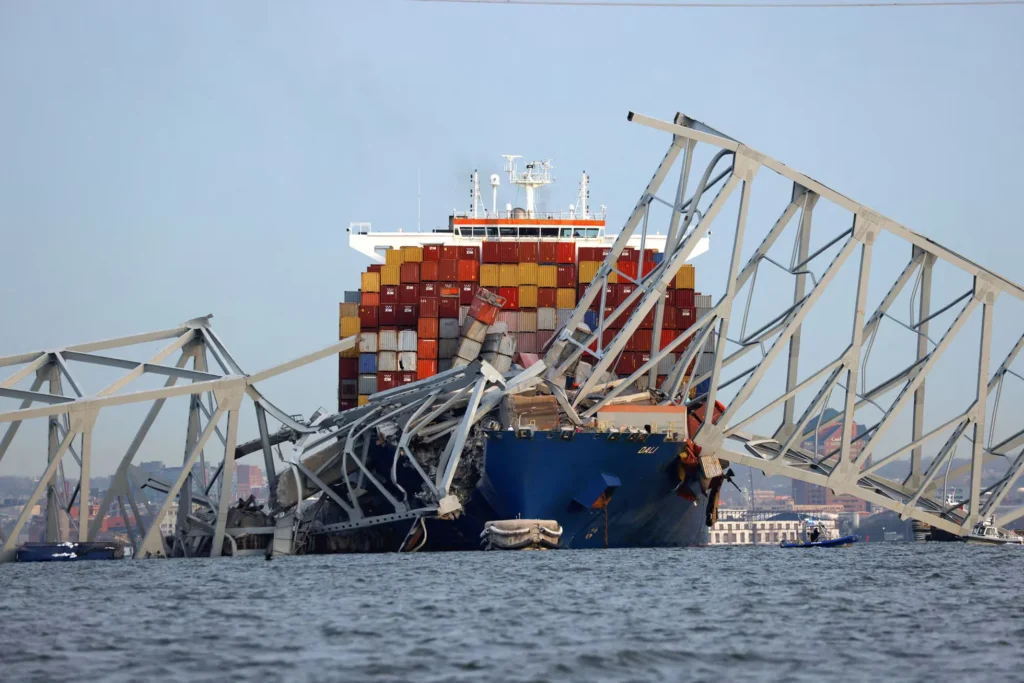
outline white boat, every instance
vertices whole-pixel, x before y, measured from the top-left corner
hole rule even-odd
[[[993,545],[1019,545],[1024,546],[1024,537],[1003,531],[993,524],[993,516],[989,517],[976,525],[972,533],[965,536],[966,542],[974,544]]]

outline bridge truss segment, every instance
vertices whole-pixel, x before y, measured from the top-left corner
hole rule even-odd
[[[1021,386],[1007,387],[1022,378],[1012,368],[1024,341],[1024,318],[1014,309],[1024,298],[1022,287],[734,139],[681,114],[670,122],[630,113],[630,121],[672,135],[670,146],[590,287],[546,353],[548,380],[576,372],[580,384],[567,412],[580,424],[594,417],[602,406],[620,399],[646,376],[653,386],[667,357],[672,365],[654,394],[664,403],[725,403],[720,419],[704,422],[691,437],[706,454],[854,496],[956,535],[968,534],[984,518],[1002,528],[1024,517],[1024,506],[1004,505],[1024,470],[1024,427],[1019,416],[998,408]],[[667,288],[696,245],[715,226],[719,243],[733,237],[724,276],[701,320],[663,343],[661,331]],[[641,242],[656,221],[651,208],[668,206],[668,236],[663,261],[635,280],[622,273],[616,265],[628,239],[639,233]],[[655,320],[649,359],[629,376],[611,380],[609,374],[632,336],[652,312]],[[604,296],[613,278],[635,284],[634,292],[611,311]],[[965,500],[952,500],[936,492],[961,476],[968,476]],[[883,381],[870,385],[868,368],[889,365],[903,353],[909,365],[895,366]],[[676,165],[680,169],[674,199],[658,197],[658,190]],[[594,303],[599,313],[595,330],[578,327]],[[782,304],[770,271],[794,292]],[[708,161],[693,185],[692,170],[701,152]],[[992,371],[994,347],[1009,347],[998,367]],[[911,313],[905,321],[895,312],[906,303]],[[590,372],[578,373],[580,359],[592,366]],[[1003,323],[998,338],[992,329],[996,321]],[[954,461],[959,448],[969,457]],[[752,214],[756,187],[759,210]]]

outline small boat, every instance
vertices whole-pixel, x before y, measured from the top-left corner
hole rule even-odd
[[[124,545],[117,541],[105,541],[101,542],[69,542],[47,543],[25,543],[16,550],[16,561],[21,562],[63,562],[89,560],[115,560],[124,558]]]
[[[972,533],[965,536],[964,539],[967,543],[982,545],[1024,545],[1024,537],[1003,531],[994,525],[993,516],[989,517],[976,525]]]
[[[859,541],[859,537],[855,535],[846,535],[838,538],[803,542],[785,541],[781,542],[780,547],[785,548],[805,548],[820,547],[824,548],[848,546]]]

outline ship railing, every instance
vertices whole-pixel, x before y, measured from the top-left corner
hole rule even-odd
[[[603,207],[600,211],[583,214],[575,211],[535,212],[533,216],[527,216],[521,209],[509,211],[489,212],[481,212],[475,216],[470,212],[453,212],[453,217],[461,219],[520,219],[525,220],[529,219],[552,220],[604,220],[606,216],[606,211]]]

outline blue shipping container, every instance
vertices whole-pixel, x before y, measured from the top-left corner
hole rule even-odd
[[[584,321],[587,326],[593,331],[596,327],[598,323],[598,313],[594,311],[586,310],[584,317]]]
[[[664,252],[655,252],[653,256],[653,262],[656,264],[661,264],[664,259]]]
[[[369,374],[377,372],[377,354],[364,353],[359,355],[359,374]]]
[[[344,303],[352,303],[361,304],[361,291],[345,291],[344,294]]]

